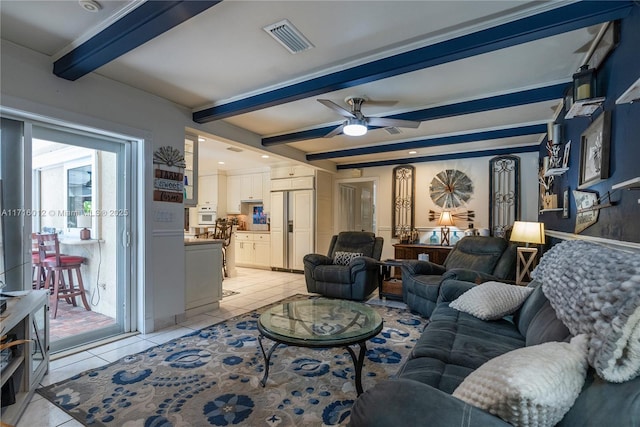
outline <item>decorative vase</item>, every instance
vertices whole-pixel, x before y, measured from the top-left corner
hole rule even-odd
[[[436,234],[436,233],[435,229],[429,239],[431,245],[437,245],[439,244],[439,240]]]
[[[460,239],[461,238],[457,235],[457,231],[455,231],[454,230],[453,235],[451,238],[451,245],[455,245]]]

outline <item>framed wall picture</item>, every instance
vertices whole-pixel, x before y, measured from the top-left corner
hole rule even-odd
[[[575,190],[573,192],[576,209],[575,233],[578,234],[598,221],[599,209],[592,209],[592,206],[597,205],[598,193],[594,192],[586,192]]]
[[[589,67],[598,69],[606,57],[616,48],[619,43],[620,37],[620,33],[619,22],[614,21],[606,24],[606,27],[591,56],[588,61]]]
[[[563,205],[562,218],[566,219],[569,218],[569,192],[570,190],[568,186],[564,191],[563,194]]]
[[[608,111],[603,111],[581,135],[580,152],[580,161],[579,182],[578,189],[583,189],[591,186],[609,177],[609,171],[610,141],[610,131],[611,113]]]

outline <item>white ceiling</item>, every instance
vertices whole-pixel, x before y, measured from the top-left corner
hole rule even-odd
[[[572,3],[553,1],[261,1],[226,0],[97,69],[96,73],[160,96],[197,111],[393,55],[440,42]],[[398,101],[388,106],[364,105],[363,113],[368,116],[385,116],[496,95],[568,82],[584,59],[586,49],[599,31],[597,27],[589,27],[391,77],[226,118],[227,122],[265,137],[342,123],[342,117],[317,102],[316,98],[326,98],[344,106],[345,97],[363,95],[372,100]],[[23,1],[3,0],[0,4],[1,37],[52,57],[52,62],[143,2],[100,1],[103,10],[89,14],[75,1]],[[391,135],[383,129],[371,130],[363,137],[318,138],[287,144],[304,153],[316,153],[358,147],[364,147],[551,121],[559,99],[537,103],[422,122],[418,129],[402,129],[399,135]],[[410,156],[405,150],[332,159],[336,164],[407,158],[416,156],[538,144],[545,134],[418,149],[416,154]],[[226,170],[254,168],[283,162],[283,158],[262,159],[253,148],[233,155],[227,145],[206,134],[207,140],[201,149],[205,167]],[[286,17],[314,44],[315,48],[292,55],[261,29]]]

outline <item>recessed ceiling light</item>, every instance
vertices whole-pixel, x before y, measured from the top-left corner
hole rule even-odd
[[[201,137],[199,137],[198,140],[200,142],[204,142],[206,141],[205,138]]]
[[[269,155],[263,155],[261,156],[264,160],[265,159],[269,158]]]
[[[97,1],[93,0],[79,0],[79,4],[85,11],[92,12],[97,12],[102,9],[102,6]]]
[[[411,154],[417,154],[417,151],[413,150],[412,150],[407,153]]]
[[[223,165],[226,163],[223,161],[219,161],[218,164]]]

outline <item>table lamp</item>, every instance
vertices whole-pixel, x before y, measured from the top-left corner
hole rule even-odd
[[[441,245],[446,246],[450,245],[450,239],[449,241],[450,231],[449,226],[456,226],[450,211],[442,211],[438,220],[437,225],[441,225]]]
[[[528,244],[545,244],[545,238],[544,223],[534,222],[515,221],[512,230],[510,240],[516,242],[524,242],[526,246],[517,248],[517,257],[516,284],[522,284],[524,277],[528,275],[531,280],[530,273],[533,268],[538,249],[536,247],[530,248]]]

